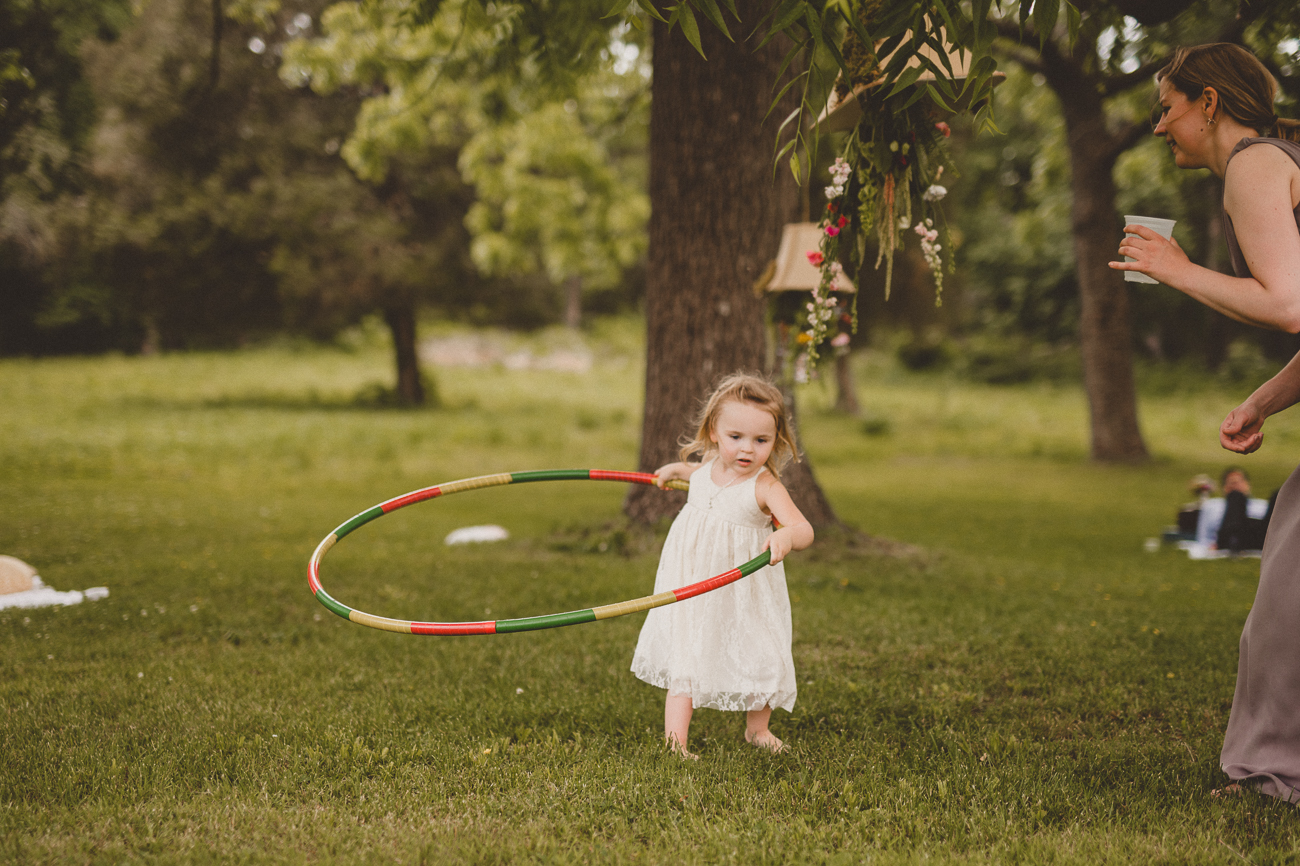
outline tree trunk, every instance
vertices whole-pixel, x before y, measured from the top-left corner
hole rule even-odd
[[[846,351],[836,353],[835,370],[837,387],[836,410],[845,414],[855,417],[859,415],[861,411],[856,392],[852,370],[850,353]]]
[[[418,362],[416,311],[414,301],[405,300],[385,307],[384,316],[392,335],[397,372],[396,395],[399,402],[409,406],[422,405],[426,400]]]
[[[567,328],[576,330],[581,326],[582,298],[582,277],[574,276],[565,281],[565,308],[564,321]]]
[[[750,44],[729,42],[712,27],[700,28],[707,60],[700,57],[679,31],[671,34],[657,21],[654,30],[649,189],[651,201],[646,303],[647,339],[645,406],[639,464],[645,472],[678,459],[678,442],[712,386],[723,376],[739,370],[763,371],[766,354],[764,299],[755,296],[752,285],[778,249],[782,225],[797,214],[799,193],[783,167],[773,179],[772,146],[777,125],[791,109],[779,107],[764,124],[785,44],[780,38],[755,52]],[[788,476],[795,501],[814,525],[837,522],[804,459]],[[653,522],[678,510],[683,498],[638,485],[630,490],[624,510],[634,521]],[[734,35],[752,30],[765,5],[757,0],[738,3],[743,23],[728,23]]]
[[[1068,57],[1053,54],[1043,56],[1046,78],[1060,100],[1065,121],[1071,166],[1072,234],[1081,301],[1080,338],[1091,426],[1091,457],[1097,461],[1132,462],[1145,460],[1148,455],[1139,429],[1132,361],[1132,341],[1128,294],[1122,273],[1109,268],[1107,263],[1114,259],[1122,236],[1113,177],[1114,163],[1123,149],[1107,128],[1104,105],[1095,83]]]
[[[1092,459],[1103,461],[1142,461],[1148,457],[1138,423],[1132,353],[1132,342],[1128,293],[1121,273],[1107,266],[1116,255],[1122,236],[1116,215],[1114,186],[1112,174],[1114,159],[1099,160],[1085,137],[1072,134],[1070,148],[1072,168],[1072,228],[1081,299],[1080,336],[1084,370],[1084,381],[1090,407]]]

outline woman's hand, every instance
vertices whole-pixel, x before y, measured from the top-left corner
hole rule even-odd
[[[1262,445],[1263,438],[1262,429],[1265,417],[1250,399],[1229,412],[1220,429],[1220,440],[1223,448],[1239,453],[1246,454],[1254,452]]]
[[[1148,227],[1137,225],[1126,225],[1123,230],[1128,233],[1119,246],[1119,255],[1134,258],[1132,262],[1109,262],[1111,269],[1139,271],[1167,285],[1176,285],[1177,274],[1191,262],[1174,238],[1167,239]]]
[[[784,527],[768,535],[763,549],[771,551],[770,564],[775,565],[781,562],[793,548],[793,532],[788,528]]]

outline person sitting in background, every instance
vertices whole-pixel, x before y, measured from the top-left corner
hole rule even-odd
[[[1251,486],[1248,474],[1240,467],[1230,467],[1224,471],[1221,483],[1223,497],[1206,499],[1202,502],[1197,526],[1196,543],[1207,549],[1213,548],[1237,553],[1246,550],[1261,550],[1272,509],[1272,501],[1250,497]]]
[[[1209,475],[1201,473],[1193,477],[1188,487],[1197,499],[1181,507],[1178,513],[1176,531],[1166,530],[1166,541],[1191,542],[1196,540],[1201,509],[1206,501],[1215,495],[1216,491],[1215,483]]]

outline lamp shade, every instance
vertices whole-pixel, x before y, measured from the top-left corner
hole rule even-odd
[[[808,253],[819,252],[823,231],[816,222],[787,223],[783,229],[782,237],[771,277],[763,288],[767,291],[811,291],[821,283],[821,270],[808,262]],[[836,278],[831,290],[839,292],[856,292],[856,287],[841,271]]]

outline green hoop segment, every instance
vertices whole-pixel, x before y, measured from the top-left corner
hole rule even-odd
[[[465,491],[521,483],[563,480],[591,480],[654,484],[656,475],[650,473],[576,469],[572,470],[538,470],[482,476],[454,481],[414,491],[387,501],[364,511],[340,525],[318,545],[309,562],[309,585],[315,598],[331,612],[352,622],[381,630],[418,635],[472,635],[520,632],[567,626],[613,618],[662,606],[709,592],[748,576],[770,563],[770,551],[766,550],[752,560],[721,574],[678,589],[618,603],[563,613],[514,619],[476,622],[416,622],[377,616],[348,607],[335,599],[324,590],[319,578],[320,563],[325,554],[344,537],[364,525],[388,513],[422,501]],[[689,489],[688,481],[671,481],[667,486],[677,489]]]

